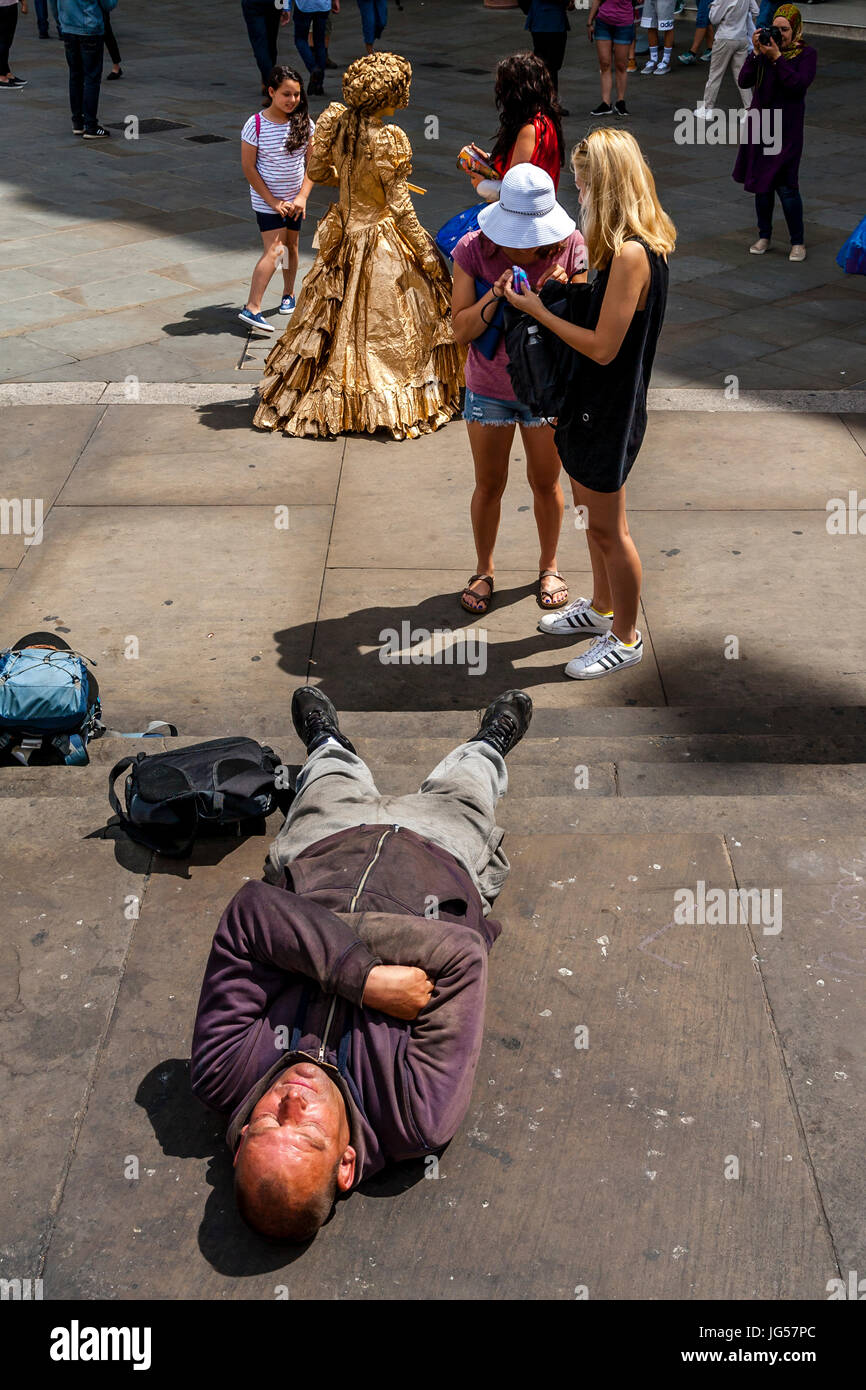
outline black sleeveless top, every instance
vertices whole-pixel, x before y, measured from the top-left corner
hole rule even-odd
[[[650,279],[645,307],[635,312],[617,356],[604,366],[579,353],[569,396],[558,417],[555,441],[565,471],[581,485],[599,492],[616,492],[623,485],[641,446],[647,423],[646,398],[655,352],[664,317],[668,284],[668,261],[642,243],[650,263]],[[595,329],[610,274],[612,259],[591,284],[592,298],[585,327]]]

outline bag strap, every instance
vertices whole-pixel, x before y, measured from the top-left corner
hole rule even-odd
[[[257,138],[259,142],[261,135],[261,114],[258,110],[255,114],[255,126]]]
[[[116,794],[115,783],[120,774],[136,763],[141,755],[133,755],[120,760],[111,770],[109,774],[109,798],[112,809],[126,826],[127,818],[124,810]]]
[[[126,732],[110,728],[97,719],[94,724],[94,730],[93,737],[102,737],[106,735],[124,738],[138,738],[162,736],[171,737],[177,737],[178,733],[177,727],[167,721],[161,720],[151,720],[144,731]],[[165,731],[161,735],[159,731]]]

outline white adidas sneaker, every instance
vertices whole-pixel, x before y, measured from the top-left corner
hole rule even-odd
[[[625,645],[609,631],[595,641],[585,653],[571,661],[565,668],[566,676],[576,679],[592,679],[601,677],[642,661],[643,651],[642,636],[638,630],[636,644],[631,647]]]
[[[537,625],[538,630],[546,634],[577,636],[587,636],[602,635],[610,630],[613,619],[599,613],[592,607],[591,600],[581,597],[560,610],[543,615]]]

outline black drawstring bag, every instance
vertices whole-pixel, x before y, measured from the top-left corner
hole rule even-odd
[[[136,841],[168,857],[186,857],[202,829],[234,829],[240,835],[244,823],[270,814],[278,806],[286,810],[294,796],[291,788],[277,788],[277,769],[283,765],[273,750],[245,737],[227,737],[157,754],[140,753],[117,762],[109,774],[109,800],[125,831]],[[118,776],[130,768],[125,785],[125,811],[114,788]]]
[[[508,370],[517,400],[543,418],[558,417],[573,386],[580,361],[579,354],[553,333],[527,314],[505,303],[505,346],[508,362]],[[592,286],[584,283],[568,285],[550,279],[540,290],[540,298],[550,312],[579,326],[594,327],[590,320],[594,312]]]

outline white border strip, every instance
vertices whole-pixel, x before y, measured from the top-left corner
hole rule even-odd
[[[254,401],[254,391],[251,381],[234,383],[42,382],[28,383],[0,383],[0,406],[29,405],[177,405],[200,406],[223,402]],[[697,413],[730,412],[749,412],[866,414],[866,390],[768,390],[741,391],[736,398],[727,398],[724,388],[651,388],[648,394],[648,408],[653,411],[677,411]]]

